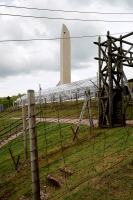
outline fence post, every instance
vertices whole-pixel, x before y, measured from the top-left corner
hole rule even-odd
[[[78,91],[76,91],[76,103],[78,109]]]
[[[32,184],[33,200],[40,200],[40,187],[39,172],[38,155],[37,138],[36,125],[35,108],[35,101],[34,90],[29,90],[27,91],[28,99],[28,108],[29,126],[30,144],[30,148],[31,166]]]
[[[62,100],[61,94],[60,93],[59,96],[59,100],[61,106]]]
[[[90,122],[90,129],[94,128],[93,127],[93,122],[91,108],[91,97],[90,90],[87,90],[87,88],[86,88],[86,92],[88,96],[88,110]]]
[[[44,102],[46,106],[46,98],[44,98]]]
[[[23,126],[23,130],[24,144],[24,148],[25,160],[28,159],[28,155],[27,146],[27,139],[26,126],[26,120],[25,107],[25,101],[23,98],[22,103],[22,114]]]

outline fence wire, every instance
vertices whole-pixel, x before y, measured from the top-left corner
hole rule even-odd
[[[85,99],[74,99],[70,98],[67,102],[62,101],[58,102],[54,101],[50,103],[43,103],[35,106],[36,116],[37,141],[38,149],[39,175],[40,179],[41,199],[62,199],[66,200],[89,199],[133,199],[133,192],[132,188],[133,182],[133,130],[133,106],[132,104],[128,106],[126,116],[126,123],[125,127],[117,127],[110,129],[98,129],[98,99],[91,96],[91,111],[87,105],[81,119],[81,110],[82,112]],[[0,114],[0,197],[1,200],[10,199],[8,200],[21,199],[32,199],[31,176],[30,146],[28,120],[28,110],[26,106],[27,139],[28,159],[25,160],[24,149],[23,125],[22,116],[22,107],[16,107],[1,113]],[[90,126],[90,121],[92,119],[94,125]]]

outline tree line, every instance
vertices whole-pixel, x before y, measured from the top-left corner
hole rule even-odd
[[[4,97],[0,97],[0,105],[1,103],[4,107],[4,109],[6,109],[12,106],[13,106],[13,102],[17,100],[19,98],[23,96],[25,94],[17,94],[19,95],[14,96],[16,95],[9,97],[11,96]]]

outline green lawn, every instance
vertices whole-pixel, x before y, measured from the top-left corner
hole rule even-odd
[[[109,199],[113,200],[122,199],[122,200],[129,199],[133,199],[133,194],[132,190],[133,182],[133,157],[132,159],[133,151],[133,126],[125,127],[119,127],[111,129],[103,129],[95,128],[90,131],[89,126],[81,125],[78,134],[78,140],[73,141],[73,133],[71,127],[75,130],[77,125],[70,124],[71,120],[76,118],[78,119],[83,105],[83,101],[78,101],[78,105],[75,101],[71,102],[57,103],[42,105],[36,105],[37,118],[68,118],[70,123],[51,123],[41,122],[37,123],[37,133],[39,162],[39,172],[41,189],[45,184],[47,187],[47,193],[50,197],[50,199],[75,200],[88,199],[88,200],[93,199],[105,200]],[[18,200],[22,195],[32,197],[31,177],[30,166],[30,147],[29,134],[27,131],[27,136],[28,154],[29,158],[25,161],[24,150],[24,141],[23,134],[0,149],[0,199],[5,200]],[[12,119],[13,117],[20,118],[22,117],[22,113],[21,107],[14,110],[8,110],[4,113],[0,113],[0,140],[19,129],[22,125],[22,120],[16,119]],[[55,187],[45,178],[50,174],[58,178],[62,177],[63,185],[60,189]],[[97,118],[98,109],[96,100],[92,100],[92,112],[93,118]],[[133,107],[129,105],[126,115],[126,119],[133,120]],[[73,175],[69,176],[60,171],[59,168],[66,165],[69,170],[73,172]],[[88,119],[88,113],[86,109],[83,117]],[[17,166],[17,170],[11,157],[10,151]],[[26,105],[26,117],[28,117],[28,110]]]
[[[39,160],[40,183],[42,188],[45,184],[47,187],[47,192],[50,196],[50,199],[76,200],[85,199],[98,199],[102,200],[107,199],[133,199],[133,193],[132,189],[133,183],[133,157],[132,159],[133,151],[133,128],[131,127],[107,129],[100,129],[96,128],[90,132],[89,127],[81,125],[78,135],[78,140],[73,141],[73,134],[71,129],[71,125],[75,129],[76,125],[55,123],[47,123],[41,122],[37,124],[37,132]],[[0,173],[2,176],[0,183],[1,188],[0,195],[5,197],[9,200],[19,199],[21,195],[32,197],[30,164],[30,160],[24,161],[23,135],[0,149]],[[62,188],[57,188],[50,184],[46,178],[47,174],[50,174],[58,178],[62,177],[64,184]],[[60,171],[59,168],[65,165],[73,172],[73,175],[69,176]],[[9,152],[9,147],[12,152],[16,163],[17,163],[19,157],[18,172],[16,170],[10,155]],[[27,134],[28,152],[29,150],[29,134]]]
[[[23,125],[22,120],[18,119],[14,119],[8,118],[9,119],[5,118],[0,118],[0,140],[2,140],[2,139],[7,137],[16,132],[21,128],[22,128]]]

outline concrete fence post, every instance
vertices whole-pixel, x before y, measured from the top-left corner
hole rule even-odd
[[[35,97],[34,92],[33,90],[29,90],[27,91],[28,99],[28,108],[29,126],[30,144],[30,149],[31,167],[32,184],[33,200],[40,200],[40,187],[39,172],[38,155],[37,138],[36,125],[35,108]]]
[[[25,161],[28,157],[28,153],[27,146],[27,139],[26,126],[26,119],[25,106],[25,100],[22,100],[22,113],[23,127],[23,133],[24,143],[24,147]]]

